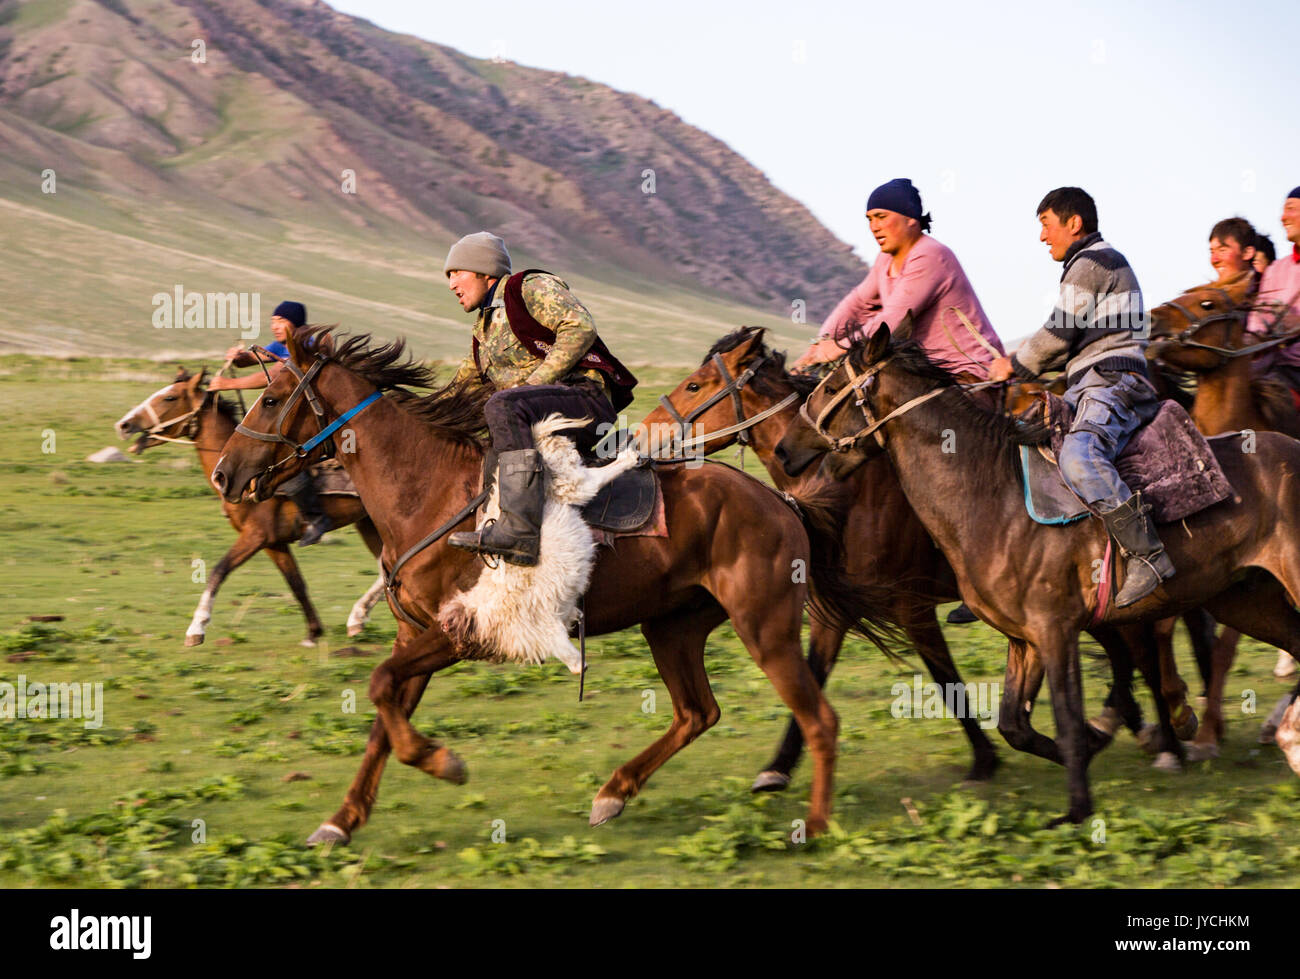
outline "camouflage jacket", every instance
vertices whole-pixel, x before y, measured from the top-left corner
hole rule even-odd
[[[485,383],[498,391],[522,385],[570,383],[583,379],[593,379],[608,396],[604,375],[597,369],[575,370],[575,366],[589,350],[598,335],[591,314],[569,290],[565,282],[552,275],[531,273],[522,281],[522,294],[527,311],[539,322],[555,333],[556,341],[544,359],[533,354],[515,336],[506,316],[504,292],[506,278],[499,279],[489,303],[480,309],[473,334],[479,342],[480,371],[471,355],[458,368],[454,380],[472,385]]]

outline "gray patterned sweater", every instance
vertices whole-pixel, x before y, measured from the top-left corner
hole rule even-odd
[[[1145,349],[1147,342],[1143,301],[1137,278],[1124,256],[1103,240],[1099,232],[1094,232],[1074,243],[1066,253],[1057,304],[1045,325],[1022,343],[1010,361],[1018,378],[1033,380],[1046,371],[1065,365],[1068,383],[1072,385],[1090,369],[1132,371],[1146,375]]]

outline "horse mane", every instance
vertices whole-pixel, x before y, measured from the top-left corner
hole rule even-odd
[[[375,341],[369,333],[349,334],[337,333],[337,326],[310,326],[298,330],[295,335],[298,344],[319,346],[331,360],[388,394],[397,406],[454,441],[479,448],[483,446],[485,426],[484,405],[493,392],[485,386],[472,386],[454,381],[440,385],[434,370],[408,353],[405,339],[400,337],[388,343]],[[416,394],[410,387],[431,389],[430,394]]]
[[[1042,421],[1027,421],[1014,415],[984,407],[961,388],[959,379],[946,369],[932,362],[917,341],[908,339],[891,343],[885,353],[906,372],[932,382],[937,387],[950,388],[950,395],[941,399],[946,412],[957,417],[988,439],[993,449],[992,457],[1000,464],[1002,471],[1019,479],[1021,474],[1019,446],[1037,446],[1047,443],[1051,436],[1051,429]],[[864,370],[867,366],[865,354],[869,340],[865,339],[855,343],[848,354],[855,369]]]
[[[802,400],[806,400],[818,384],[818,377],[806,374],[789,372],[786,367],[787,352],[770,349],[763,340],[759,346],[759,353],[767,355],[770,359],[754,377],[754,386],[766,396],[779,397],[779,392],[773,391],[764,372],[772,370],[800,394]],[[716,341],[701,361],[701,366],[708,364],[714,354],[722,354],[735,349],[742,343],[752,338],[757,327],[741,327]]]
[[[1251,395],[1261,414],[1271,429],[1289,434],[1294,430],[1296,423],[1296,410],[1290,390],[1285,384],[1271,377],[1258,377],[1251,380]]]

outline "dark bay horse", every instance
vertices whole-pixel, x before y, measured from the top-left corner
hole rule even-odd
[[[756,423],[742,431],[775,484],[799,499],[811,492],[825,498],[827,480],[811,469],[796,477],[789,476],[773,452],[789,424],[798,417],[800,405],[816,386],[815,378],[787,373],[784,354],[767,348],[764,329],[749,327],[731,333],[714,344],[698,369],[681,381],[641,423],[643,444],[662,446],[691,435],[704,441],[697,448],[708,454],[724,449],[742,436],[732,429],[753,419]],[[846,572],[854,580],[885,592],[891,618],[899,624],[938,684],[963,683],[935,614],[936,605],[960,598],[952,569],[909,504],[887,457],[882,454],[866,460],[842,485],[835,497],[844,513]],[[1100,625],[1090,631],[1107,652],[1118,675],[1114,699],[1115,709],[1136,735],[1141,729],[1141,710],[1131,698],[1132,645],[1151,645],[1140,626],[1116,630]],[[837,660],[846,629],[813,616],[807,658],[819,682],[825,683]],[[792,719],[778,751],[754,782],[755,791],[784,789],[803,746],[798,727]],[[988,780],[997,766],[997,754],[976,717],[959,718],[974,755],[968,780]],[[1154,739],[1161,756],[1160,767],[1176,767],[1179,745],[1174,730]],[[1174,728],[1185,730],[1196,721],[1184,699],[1185,687],[1169,698],[1170,709],[1182,712],[1172,720]],[[1160,697],[1159,684],[1153,682],[1153,692]]]
[[[300,537],[302,526],[295,503],[285,498],[272,498],[256,503],[223,501],[223,511],[239,537],[213,569],[185,637],[186,647],[203,643],[217,593],[226,577],[259,551],[265,551],[286,580],[307,621],[307,635],[302,645],[313,646],[324,630],[290,546]],[[175,380],[126,413],[114,426],[121,439],[140,433],[132,450],[138,454],[148,447],[173,442],[194,445],[206,478],[210,481],[217,457],[238,423],[231,405],[205,389],[206,370],[192,376],[182,367]],[[383,543],[356,496],[322,495],[321,504],[336,529],[353,523],[367,547],[377,559]],[[354,605],[348,619],[348,635],[358,635],[382,593],[382,577]]]
[[[799,560],[817,570],[819,555],[801,518],[778,494],[735,469],[710,463],[699,468],[671,465],[660,470],[669,537],[624,537],[599,554],[585,601],[586,630],[594,636],[640,624],[674,707],[668,732],[614,773],[593,800],[590,823],[596,826],[616,816],[662,764],[718,721],[720,713],[704,667],[705,639],[729,617],[736,633],[797,719],[815,763],[806,828],[823,831],[831,810],[837,719],[802,655],[800,635],[807,585],[792,570]],[[319,430],[301,395],[309,395],[335,420],[385,391],[346,423],[355,436],[355,452],[340,455],[382,537],[385,566],[436,529],[473,528],[467,505],[479,492],[482,464],[483,397],[449,386],[421,399],[405,388],[433,386],[430,370],[403,359],[403,341],[372,347],[367,336],[340,338],[313,327],[305,335],[321,337],[319,354],[304,349],[302,335],[290,342],[292,372],[284,370],[250,410],[244,424],[254,432],[282,432],[289,446],[234,434],[212,475],[228,500],[264,495],[302,464],[302,445]],[[378,712],[361,767],[340,810],[313,835],[312,841],[347,840],[371,811],[387,754],[453,783],[465,781],[465,767],[452,751],[419,733],[409,720],[432,674],[465,658],[437,623],[438,610],[454,593],[471,588],[483,565],[475,555],[448,547],[445,535],[409,560],[388,597],[401,623],[391,657],[374,669],[369,692]],[[861,628],[884,641],[891,635],[868,592],[859,588],[842,599],[844,614],[862,619]],[[835,542],[834,530],[813,537]]]
[[[1008,662],[999,729],[1013,746],[1066,765],[1070,808],[1058,821],[1082,822],[1093,810],[1086,765],[1105,742],[1085,721],[1077,638],[1096,611],[1093,569],[1105,550],[1106,535],[1096,519],[1055,528],[1038,525],[1025,512],[1019,466],[1019,446],[1028,436],[1016,422],[980,406],[911,341],[895,342],[884,327],[855,347],[807,401],[808,416],[791,425],[776,451],[788,472],[797,474],[819,458],[831,478],[847,476],[871,454],[887,452],[910,504],[951,563],[965,604],[979,617],[1009,638]],[[1103,621],[1115,625],[1166,617],[1201,604],[1218,620],[1259,639],[1293,651],[1300,650],[1300,516],[1300,442],[1272,433],[1260,433],[1252,454],[1232,440],[1215,443],[1216,456],[1238,495],[1189,517],[1164,538],[1178,573],[1145,599],[1125,609],[1110,608]],[[1058,734],[1054,741],[1033,729],[1029,714],[1044,673],[1049,684]]]
[[[1277,344],[1271,340],[1246,334],[1245,326],[1253,305],[1257,284],[1255,272],[1248,270],[1224,282],[1198,286],[1151,310],[1151,341],[1147,350],[1150,359],[1196,376],[1195,396],[1188,411],[1198,428],[1208,436],[1234,432],[1276,431],[1300,439],[1300,414],[1290,391],[1278,380],[1253,374],[1252,361],[1256,354]],[[1235,656],[1240,633],[1225,627],[1213,648],[1206,688],[1207,712],[1191,750],[1193,758],[1217,757],[1219,741],[1224,735],[1221,701],[1224,685]],[[1300,693],[1298,685],[1291,698]]]

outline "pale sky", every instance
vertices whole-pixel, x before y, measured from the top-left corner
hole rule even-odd
[[[649,98],[725,142],[871,262],[879,254],[862,213],[871,188],[893,177],[910,176],[934,218],[933,236],[955,250],[999,334],[1010,341],[1036,329],[1050,308],[1060,271],[1037,238],[1036,204],[1050,188],[1073,184],[1086,188],[1098,202],[1101,232],[1134,265],[1149,307],[1211,277],[1207,240],[1211,225],[1223,217],[1243,215],[1288,251],[1278,220],[1284,198],[1300,181],[1300,4],[1269,0],[1253,3],[1013,3],[901,2],[890,5],[819,0],[732,3],[674,0],[637,4],[556,0],[483,4],[414,3],[395,0],[336,0],[336,9],[469,53],[577,75]],[[828,312],[839,296],[815,304]]]

